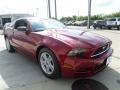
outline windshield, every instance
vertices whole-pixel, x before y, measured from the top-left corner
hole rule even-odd
[[[65,28],[65,25],[60,22],[55,20],[50,19],[48,20],[30,20],[31,25],[33,30],[36,31],[40,31],[48,29],[52,29]]]

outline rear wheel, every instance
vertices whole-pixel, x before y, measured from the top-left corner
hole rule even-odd
[[[5,41],[6,47],[9,53],[10,52],[14,52],[15,51],[13,47],[10,43],[8,39],[9,38],[5,38]]]
[[[40,67],[42,71],[45,75],[46,76],[51,79],[55,79],[59,77],[60,76],[60,72],[59,65],[57,61],[57,59],[55,55],[51,50],[47,48],[44,48],[40,50],[38,58]]]

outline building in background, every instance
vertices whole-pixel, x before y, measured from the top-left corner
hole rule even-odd
[[[30,17],[34,15],[26,14],[3,14],[1,15],[0,16],[0,28],[2,28],[5,24],[6,23],[12,22],[13,21],[16,19],[23,17]]]

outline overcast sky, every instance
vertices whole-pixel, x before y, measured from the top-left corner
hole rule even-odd
[[[48,0],[0,0],[1,3],[0,8],[0,14],[13,13],[27,13],[34,14],[32,13],[36,14],[36,8],[39,8],[38,13],[37,15],[41,17],[42,18],[46,18],[47,16],[47,10],[46,1]],[[58,16],[59,18],[63,16],[81,15],[87,15],[88,5],[88,0],[57,0],[57,4]],[[99,14],[108,14],[113,12],[120,11],[120,0],[92,0],[92,15]],[[51,8],[52,16],[54,16],[54,0],[51,0]]]

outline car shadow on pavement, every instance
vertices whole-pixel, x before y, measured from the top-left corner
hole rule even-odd
[[[75,81],[72,85],[72,90],[109,90],[105,85],[95,80],[91,79],[79,79]]]
[[[21,90],[22,87],[22,90],[26,90],[26,86],[27,88],[27,90],[61,90],[72,90],[72,85],[76,80],[83,79],[92,79],[102,83],[103,84],[110,90],[119,90],[120,86],[120,82],[119,84],[120,78],[120,72],[116,71],[110,67],[107,68],[101,72],[96,75],[92,77],[86,78],[61,78],[56,80],[52,80],[45,77],[42,73],[37,63],[34,62],[27,57],[24,56],[16,52],[14,53],[9,53],[5,50],[1,51],[0,52],[0,89],[4,89],[9,88],[11,90]]]

